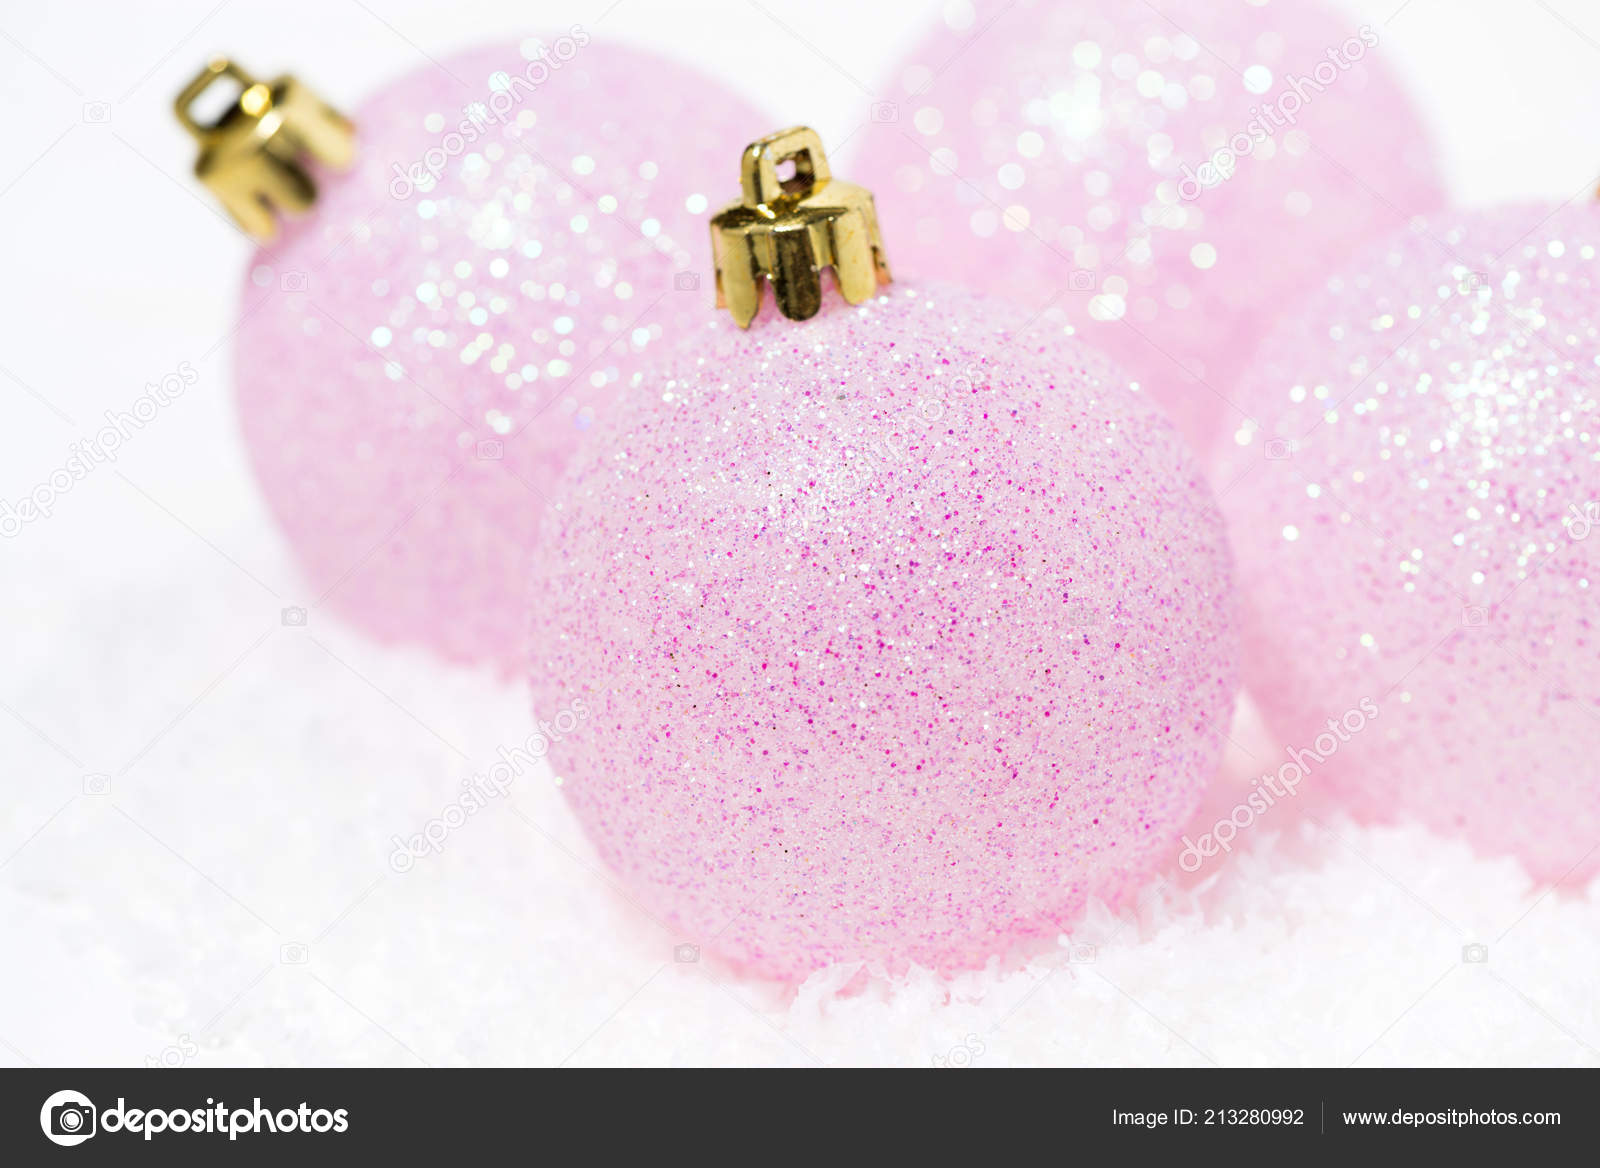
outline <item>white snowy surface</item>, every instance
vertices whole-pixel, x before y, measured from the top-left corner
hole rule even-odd
[[[941,5],[812,4],[824,61],[752,3],[372,4],[287,2],[272,13],[215,0],[132,7],[105,2],[49,11],[42,5],[0,16],[0,108],[8,145],[0,165],[0,497],[16,500],[63,463],[71,444],[186,361],[200,380],[17,538],[0,540],[0,600],[6,627],[0,727],[0,1064],[974,1064],[1600,1064],[1600,887],[1534,887],[1516,864],[1410,828],[1364,828],[1299,807],[1257,825],[1197,882],[1172,871],[1136,906],[1091,915],[1066,945],[950,982],[923,973],[892,983],[849,967],[822,972],[796,990],[743,980],[710,960],[675,961],[679,938],[633,905],[600,867],[542,766],[405,874],[388,867],[389,837],[416,832],[531,724],[522,688],[370,643],[313,605],[251,483],[231,406],[228,339],[247,247],[213,216],[187,177],[188,145],[168,123],[167,101],[203,56],[220,48],[299,73],[344,102],[431,52],[570,22],[705,62],[726,81],[760,93],[777,62],[776,121],[805,119],[836,139],[860,121],[887,65]],[[1352,24],[1374,21],[1433,112],[1462,202],[1579,190],[1600,160],[1600,6],[1590,0],[1391,0],[1353,6]],[[1245,717],[1216,801],[1275,761],[1275,749]],[[84,121],[84,103],[105,100],[111,120]],[[310,608],[305,627],[283,624],[282,609]]]

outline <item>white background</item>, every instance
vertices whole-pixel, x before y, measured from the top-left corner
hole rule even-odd
[[[339,106],[351,107],[376,84],[456,49],[573,25],[681,58],[763,102],[775,125],[805,121],[837,141],[865,120],[896,59],[942,11],[939,3],[596,0],[438,3],[358,1],[4,4],[0,25],[0,496],[17,499],[64,461],[68,445],[186,360],[201,381],[22,538],[0,542],[0,595],[6,628],[0,702],[0,1063],[876,1063],[1600,1063],[1600,911],[1594,891],[1534,889],[1512,861],[1482,861],[1451,840],[1331,822],[1285,824],[1306,846],[1289,853],[1269,828],[1203,885],[1163,888],[1119,916],[1094,914],[1074,940],[1097,947],[1094,963],[1044,957],[1023,968],[891,985],[833,970],[797,991],[743,981],[710,962],[673,962],[674,935],[631,906],[598,867],[546,771],[524,781],[510,802],[473,821],[444,856],[402,877],[382,865],[383,841],[434,816],[462,778],[529,733],[521,689],[371,644],[314,609],[306,629],[284,628],[279,610],[307,602],[287,551],[257,496],[234,425],[227,343],[249,245],[214,216],[189,175],[190,145],[169,118],[170,98],[207,55],[226,50],[267,74],[289,68]],[[1593,0],[1364,0],[1350,5],[1352,27],[1370,22],[1432,120],[1458,202],[1482,205],[1520,194],[1568,198],[1600,169],[1600,5]],[[1488,963],[1462,963],[1463,945],[1488,944]],[[84,794],[89,775],[105,776],[108,794]]]

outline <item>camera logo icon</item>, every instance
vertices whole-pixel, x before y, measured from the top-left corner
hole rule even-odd
[[[280,278],[280,287],[283,292],[290,293],[297,293],[306,292],[308,285],[308,278],[306,273],[301,271],[285,271]]]
[[[673,956],[675,963],[695,963],[699,961],[700,949],[698,945],[685,943],[674,946]]]
[[[50,1141],[61,1146],[75,1146],[94,1136],[97,1130],[97,1108],[85,1095],[75,1091],[57,1091],[48,1097],[41,1108],[40,1121],[43,1132]]]
[[[109,795],[111,788],[111,777],[103,773],[92,773],[84,776],[82,786],[83,793],[87,795]]]
[[[1462,947],[1462,962],[1470,964],[1484,964],[1488,962],[1489,956],[1488,947],[1481,943],[1470,943]]]
[[[879,101],[871,104],[870,111],[870,120],[875,123],[893,123],[898,121],[898,104],[888,101]]]
[[[110,103],[103,101],[89,101],[84,104],[82,110],[82,121],[87,124],[105,124],[111,122],[112,110]]]
[[[1264,445],[1264,454],[1266,459],[1272,461],[1286,460],[1292,457],[1293,445],[1290,440],[1281,438],[1271,438]]]
[[[1063,618],[1069,627],[1077,629],[1099,628],[1101,624],[1100,613],[1095,605],[1085,602],[1073,602],[1066,605]]]
[[[1490,279],[1487,273],[1478,271],[1472,271],[1462,275],[1458,282],[1458,291],[1464,295],[1471,294],[1490,286]]]
[[[1091,292],[1097,289],[1097,279],[1094,271],[1086,269],[1075,269],[1070,273],[1069,282],[1070,290],[1076,292]]]
[[[1068,961],[1073,964],[1092,964],[1097,961],[1098,950],[1096,945],[1087,943],[1072,943],[1068,949]]]
[[[681,292],[689,292],[698,291],[700,284],[700,277],[697,272],[687,271],[680,271],[674,275],[673,282],[674,290]]]
[[[489,461],[497,461],[503,459],[504,446],[503,442],[497,439],[483,439],[476,444],[475,456],[478,460]]]
[[[299,942],[289,942],[280,946],[280,963],[288,965],[300,965],[307,964],[309,959],[309,950],[306,944]]]
[[[288,627],[305,627],[307,623],[307,609],[297,606],[283,608],[280,615],[282,625]]]
[[[1488,612],[1483,606],[1472,605],[1462,608],[1462,626],[1466,628],[1480,628],[1486,626],[1488,619]]]

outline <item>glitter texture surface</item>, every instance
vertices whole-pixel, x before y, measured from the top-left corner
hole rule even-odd
[[[382,640],[426,643],[450,659],[519,670],[525,659],[526,558],[553,480],[590,427],[650,354],[711,313],[705,218],[711,193],[725,191],[740,145],[766,128],[763,118],[689,69],[581,35],[476,50],[421,69],[386,87],[355,111],[360,154],[352,173],[327,179],[315,210],[258,255],[246,280],[237,350],[238,399],[245,436],[266,496],[302,562],[315,594]]]
[[[870,126],[853,141],[846,171],[875,191],[897,273],[949,280],[1016,300],[1103,349],[1166,408],[1197,450],[1240,420],[1230,403],[1251,351],[1292,297],[1311,288],[1351,250],[1445,203],[1421,122],[1384,58],[1381,34],[1318,3],[1257,0],[1169,0],[1159,5],[987,0],[947,5],[942,26],[911,53],[885,84]]]
[[[1214,501],[1177,433],[1100,355],[1027,326],[1027,314],[945,287],[899,283],[858,309],[836,300],[804,325],[775,319],[770,303],[747,334],[723,315],[671,358],[577,458],[548,517],[534,597],[535,711],[559,732],[550,756],[579,819],[643,905],[682,931],[683,939],[759,973],[787,979],[839,960],[943,969],[978,966],[1028,937],[1054,938],[1092,895],[1114,901],[1158,863],[1214,772],[1235,689],[1237,650],[1228,554]]]
[[[1538,878],[1559,879],[1576,865],[1593,873],[1600,834],[1600,640],[1595,627],[1600,562],[1600,291],[1596,282],[1600,208],[1584,202],[1552,213],[1548,205],[1455,215],[1368,249],[1316,299],[1308,313],[1268,342],[1244,392],[1258,424],[1240,429],[1218,473],[1246,596],[1246,680],[1277,735],[1306,748],[1325,725],[1364,698],[1377,702],[1381,716],[1326,763],[1315,783],[1368,819],[1407,817],[1465,837],[1489,854],[1516,853]]]

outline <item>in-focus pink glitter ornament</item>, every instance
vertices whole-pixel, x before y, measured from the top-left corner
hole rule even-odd
[[[539,717],[580,723],[551,750],[571,803],[604,857],[643,902],[697,944],[759,974],[794,979],[832,961],[973,968],[1029,937],[1054,936],[1093,896],[1115,900],[1143,879],[1169,849],[1212,775],[1232,706],[1237,654],[1226,542],[1210,492],[1176,432],[1102,357],[1026,326],[1029,317],[986,298],[929,285],[896,284],[856,309],[835,299],[804,324],[779,319],[770,297],[748,333],[723,314],[651,374],[575,461],[547,518],[535,588],[533,680]]]
[[[1410,818],[1467,838],[1487,854],[1515,853],[1542,880],[1600,868],[1600,637],[1596,601],[1600,586],[1600,208],[1585,203],[1556,211],[1540,205],[1453,216],[1365,250],[1298,319],[1271,337],[1243,389],[1257,425],[1243,427],[1217,474],[1246,598],[1246,682],[1280,740],[1298,750],[1365,698],[1377,703],[1378,716],[1312,771],[1301,792],[1325,791],[1368,819]]]
[[[1380,32],[1309,0],[1166,0],[1162,3],[981,0],[945,7],[945,24],[901,62],[872,112],[872,124],[853,142],[853,170],[875,193],[901,273],[962,283],[1065,318],[1065,326],[1114,358],[1166,409],[1198,450],[1241,418],[1228,404],[1252,351],[1292,295],[1307,289],[1356,247],[1444,204],[1421,122],[1388,64]]]
[[[324,178],[318,206],[257,256],[246,283],[236,362],[244,434],[267,498],[301,559],[314,594],[383,640],[424,643],[451,659],[517,670],[525,663],[526,559],[553,481],[594,420],[635,376],[643,359],[712,311],[704,225],[708,195],[721,189],[728,151],[765,121],[690,69],[632,50],[600,45],[576,28],[570,36],[476,50],[419,70],[382,89],[355,112],[358,164],[346,175]]]

